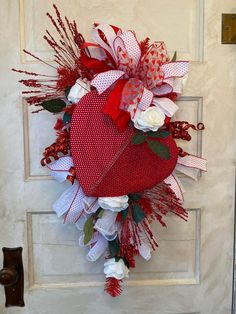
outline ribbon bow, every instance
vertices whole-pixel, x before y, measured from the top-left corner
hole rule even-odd
[[[133,31],[124,31],[106,24],[99,24],[92,32],[92,38],[97,44],[92,44],[86,43],[84,47],[93,46],[98,47],[102,49],[110,64],[105,66],[103,61],[103,65],[99,68],[105,70],[95,75],[90,84],[95,87],[99,94],[101,94],[113,85],[113,89],[109,96],[106,104],[104,108],[104,112],[110,115],[120,129],[125,129],[131,117],[133,118],[138,108],[145,111],[153,102],[153,98],[167,95],[173,92],[179,93],[182,77],[188,73],[188,61],[170,62],[164,42],[156,42],[149,46],[144,53]],[[163,110],[169,111],[168,107]],[[88,66],[88,59],[85,60]]]

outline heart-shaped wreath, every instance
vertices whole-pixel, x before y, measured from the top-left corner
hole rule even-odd
[[[47,14],[60,37],[57,42],[47,30],[44,38],[55,53],[54,60],[57,65],[47,64],[55,69],[56,76],[45,75],[19,70],[12,70],[34,77],[19,82],[36,89],[22,92],[28,95],[27,104],[41,107],[34,112],[46,110],[59,115],[54,128],[57,132],[56,142],[45,149],[41,163],[49,168],[53,177],[60,182],[69,180],[71,185],[52,206],[59,217],[64,215],[64,222],[74,223],[81,232],[79,243],[89,249],[87,259],[92,262],[105,256],[104,271],[106,278],[105,290],[114,297],[121,293],[121,282],[124,277],[128,277],[129,269],[135,266],[135,256],[140,255],[146,260],[151,259],[151,253],[158,245],[150,225],[157,220],[161,226],[166,226],[163,217],[172,212],[186,221],[187,213],[182,206],[183,198],[183,191],[181,183],[175,172],[179,171],[194,179],[199,170],[206,170],[206,161],[199,157],[191,155],[176,145],[175,139],[190,140],[189,128],[197,131],[205,128],[201,122],[196,126],[184,121],[171,121],[178,108],[174,101],[181,92],[188,70],[188,61],[176,61],[176,52],[170,61],[164,42],[155,42],[150,44],[148,37],[139,43],[133,31],[125,31],[117,27],[105,24],[95,24],[92,33],[93,43],[86,42],[78,31],[76,23],[62,18],[55,4],[56,20],[48,12]],[[23,51],[40,61],[45,62],[27,51]]]

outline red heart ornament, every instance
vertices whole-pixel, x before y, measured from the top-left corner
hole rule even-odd
[[[92,91],[83,97],[77,105],[72,115],[71,128],[71,151],[76,171],[76,176],[86,195],[101,197],[108,197],[117,196],[140,192],[153,187],[162,181],[171,174],[176,165],[178,156],[178,150],[175,142],[171,136],[157,140],[168,146],[170,151],[170,160],[165,160],[160,158],[144,143],[137,145],[132,144],[131,140],[136,130],[131,124],[124,132],[120,132],[110,117],[104,114],[102,111],[110,92],[105,92],[100,96],[96,91]]]

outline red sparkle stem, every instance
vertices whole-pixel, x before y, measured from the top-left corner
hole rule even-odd
[[[73,24],[69,22],[68,18],[65,15],[65,21],[66,19],[67,26],[69,29],[71,33],[73,38],[73,42],[78,55],[79,57],[80,55],[80,51],[77,40],[76,39],[76,38],[78,35],[77,27],[75,25],[75,29],[73,28]],[[83,38],[82,34],[81,37]]]
[[[66,51],[68,51],[68,56],[70,56],[73,61],[75,59],[79,57],[75,54],[75,53],[71,46],[69,46],[67,42],[64,42],[60,40],[61,45],[65,47],[66,47]]]
[[[46,110],[43,108],[30,112],[33,114]]]
[[[64,56],[68,59],[67,60],[58,52],[60,51],[55,52],[58,54],[56,55],[54,55],[56,61],[57,60],[58,60],[64,64],[64,66],[67,65],[67,67],[72,68],[75,66],[74,61],[68,60],[70,59],[66,57],[68,56]]]
[[[74,55],[74,51],[73,51],[71,42],[69,37],[65,26],[62,19],[59,11],[56,5],[54,4],[53,6],[56,12],[57,18],[57,22],[58,20],[59,25],[63,31],[65,35],[67,40],[68,40],[69,44],[65,41],[66,45],[71,48],[71,51]]]
[[[55,78],[58,76],[50,75],[40,74],[38,73],[30,72],[23,70],[19,70],[12,68],[12,71],[17,72],[23,74],[29,75],[31,76],[35,76],[48,77]]]
[[[57,64],[62,67],[66,66],[64,64],[57,60],[54,60],[56,64],[57,62]]]
[[[52,47],[56,54],[59,54],[59,51],[61,51],[65,57],[66,58],[70,59],[71,61],[72,59],[72,64],[74,67],[74,60],[72,56],[67,52],[69,51],[65,49],[56,42],[48,31],[45,32],[50,36],[51,40],[52,39],[51,41],[45,34],[43,38],[47,41],[48,44]]]
[[[149,226],[147,222],[147,220],[148,219],[144,218],[141,223],[145,232],[147,237],[149,238],[150,242],[151,243],[152,243],[153,248],[155,251],[155,247],[158,247],[158,245]]]
[[[139,230],[139,228],[137,224],[134,225],[136,234],[138,239],[138,244],[141,245],[141,241],[140,236],[139,234],[141,230]]]
[[[39,58],[28,51],[24,49],[23,48],[23,52],[29,55],[35,59],[43,63],[48,66],[54,68],[52,69],[56,69],[57,68],[53,66]]]
[[[22,91],[22,94],[38,94],[43,92],[40,90],[38,90],[34,91],[36,90],[33,90],[29,91]]]
[[[132,237],[134,244],[135,248],[139,249],[138,248],[138,246],[137,235],[136,237],[137,234],[133,223],[132,222],[131,220],[130,223],[132,230]]]
[[[69,51],[70,49],[70,51],[72,50],[68,47],[70,47],[67,42],[66,39],[60,29],[57,25],[56,21],[53,18],[48,12],[47,15],[50,19],[53,25],[56,29],[61,38],[65,43]],[[56,12],[60,13],[59,12],[56,7],[54,7],[56,11]],[[59,20],[58,22],[61,28],[60,22]]]

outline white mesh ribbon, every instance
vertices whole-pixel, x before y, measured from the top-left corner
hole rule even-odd
[[[94,234],[91,240],[85,245],[84,243],[84,239],[85,235],[83,233],[79,238],[79,245],[82,247],[84,247],[92,245],[97,241],[100,235],[99,232],[94,232]],[[86,217],[89,218],[89,217],[90,216]]]
[[[109,210],[105,210],[101,218],[99,218],[95,224],[94,229],[98,230],[108,241],[114,240],[116,238],[117,234],[118,227],[116,221],[117,213]]]
[[[98,234],[96,241],[91,247],[86,257],[88,261],[93,262],[100,258],[105,252],[107,249],[108,245],[108,241],[99,233]]]
[[[85,213],[82,213],[82,214],[79,218],[75,223],[76,226],[78,230],[83,230],[85,222],[86,222],[89,216]]]
[[[67,157],[62,157],[57,160],[54,162],[46,166],[51,170],[50,174],[54,179],[61,183],[62,182],[64,182],[67,178],[68,175],[70,175],[70,171],[69,173],[70,168],[74,166],[73,161],[71,157],[65,156]]]
[[[92,239],[85,245],[84,242],[84,234],[79,237],[79,245],[82,247],[90,247],[90,249],[87,255],[87,259],[91,262],[93,262],[100,258],[105,252],[107,249],[108,245],[108,241],[97,231],[98,232],[95,232]]]
[[[143,241],[141,239],[141,244],[138,245],[138,249],[141,256],[147,261],[151,258],[151,249],[149,245]]]
[[[86,197],[81,187],[76,180],[75,180],[74,184],[66,190],[63,193],[57,201],[53,204],[53,208],[54,210],[57,214],[59,216],[66,214],[65,218],[65,222],[69,222],[74,223],[79,219],[83,213],[85,208],[84,199]]]
[[[84,209],[85,213],[89,214],[94,213],[95,213],[100,206],[99,207],[98,198],[96,197],[84,196],[83,201],[84,205]]]

